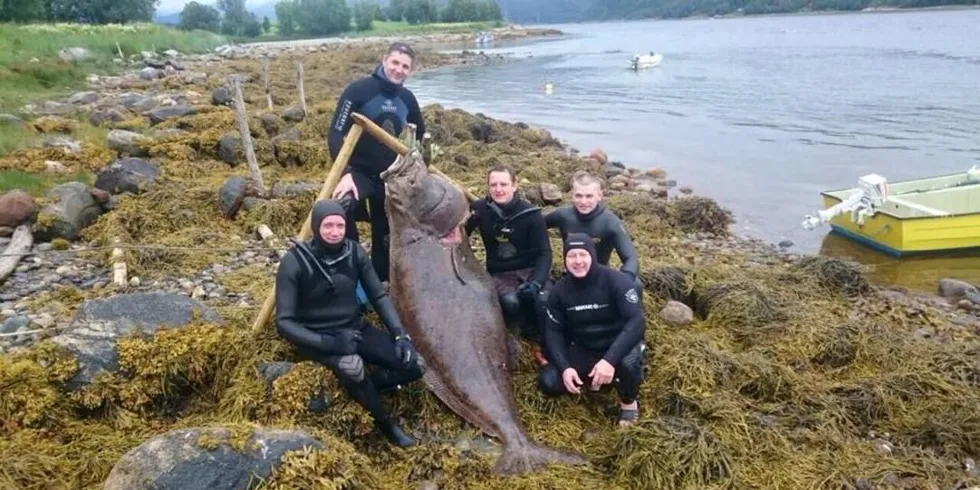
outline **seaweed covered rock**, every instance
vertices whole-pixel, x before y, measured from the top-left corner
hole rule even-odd
[[[285,396],[277,396],[276,381],[282,379],[286,385],[291,381],[288,375],[293,374],[297,367],[297,363],[287,362],[272,362],[260,364],[256,369],[266,382],[266,394],[283,404],[278,398],[289,398]],[[322,413],[330,406],[330,396],[321,384],[315,387],[310,387],[304,392],[308,394],[304,407],[311,413]],[[320,381],[314,376],[305,376],[306,372],[301,372],[303,381],[312,380]]]
[[[675,266],[663,266],[649,269],[640,273],[646,290],[656,297],[665,300],[672,300],[684,303],[689,303],[691,294],[687,278],[687,272],[682,268]]]
[[[52,338],[53,342],[71,351],[78,361],[80,369],[67,384],[69,389],[77,389],[91,382],[100,372],[118,370],[117,340],[134,332],[150,334],[161,328],[186,326],[198,317],[209,322],[221,321],[216,312],[190,297],[179,294],[157,293],[133,293],[117,295],[109,298],[88,300],[81,304],[68,329],[63,333]]]
[[[184,490],[245,490],[268,478],[283,456],[289,452],[324,448],[323,444],[306,432],[259,428],[244,433],[238,428],[200,427],[174,430],[150,440],[126,453],[114,466],[104,485],[105,490],[177,489]]]
[[[726,281],[712,284],[703,289],[695,292],[695,310],[704,318],[716,325],[729,329],[738,337],[746,338],[762,332],[771,323],[785,318],[784,312],[770,293],[762,286],[756,283],[745,281]]]
[[[805,256],[792,267],[794,271],[805,274],[815,279],[820,286],[832,292],[841,294],[845,296],[855,296],[870,291],[871,287],[859,268],[854,264],[836,258],[820,256]]]
[[[713,199],[697,196],[676,198],[670,205],[676,224],[682,231],[690,233],[705,233],[716,236],[725,236],[729,234],[728,226],[734,222],[731,212],[723,208]]]
[[[121,156],[140,157],[147,156],[147,152],[140,143],[147,143],[151,140],[138,133],[130,131],[118,129],[114,129],[109,132],[107,137],[108,141],[108,147],[116,152]]]
[[[114,162],[99,173],[93,186],[113,194],[128,192],[134,194],[140,194],[153,185],[160,171],[158,166],[142,159],[136,158],[125,158]]]
[[[49,191],[47,198],[51,203],[43,208],[38,215],[33,228],[34,236],[37,241],[49,241],[55,238],[64,238],[72,241],[78,239],[82,230],[96,220],[102,213],[102,208],[94,198],[85,184],[80,182],[70,182],[56,186]]]

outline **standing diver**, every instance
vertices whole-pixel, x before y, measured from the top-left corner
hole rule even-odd
[[[620,219],[606,208],[605,204],[601,202],[603,197],[601,183],[598,178],[585,171],[577,171],[572,178],[572,192],[573,205],[560,207],[544,217],[548,228],[558,228],[563,241],[572,233],[584,233],[596,242],[596,258],[599,264],[608,266],[612,251],[616,250],[622,264],[620,270],[628,275],[641,293],[643,286],[639,278],[639,260],[632,241]]]
[[[522,334],[536,343],[535,358],[540,365],[545,362],[540,349],[541,342],[540,334],[543,305],[540,294],[548,289],[551,264],[551,248],[544,219],[540,210],[517,195],[517,184],[514,171],[509,166],[499,165],[491,168],[488,173],[488,197],[471,203],[472,214],[465,226],[467,236],[478,228],[486,251],[486,267],[494,283],[504,315],[506,320],[518,322]]]
[[[300,355],[326,366],[334,372],[348,395],[369,412],[379,430],[394,444],[404,447],[415,443],[388,414],[378,394],[418,379],[424,374],[419,358],[365,251],[357,241],[345,237],[347,222],[345,209],[338,201],[320,200],[315,203],[311,215],[312,238],[305,242],[297,242],[281,260],[276,278],[277,333],[295,346]],[[362,282],[366,294],[391,335],[367,323],[363,316],[354,291],[358,281]],[[378,369],[368,375],[365,363],[377,365]]]
[[[415,52],[406,43],[396,42],[390,45],[381,62],[370,76],[364,77],[349,84],[340,95],[329,131],[328,145],[332,160],[336,160],[346,134],[353,123],[351,112],[359,112],[395,137],[400,135],[408,122],[416,124],[416,138],[421,141],[426,131],[422,114],[414,94],[403,85],[411,73],[416,57]],[[347,237],[358,240],[358,231],[355,225],[355,217],[366,199],[369,206],[371,229],[371,259],[380,280],[387,281],[389,274],[388,222],[385,210],[385,189],[380,173],[388,168],[397,157],[395,152],[366,133],[357,143],[342,176],[331,196],[336,200],[350,192],[356,202],[348,213]]]

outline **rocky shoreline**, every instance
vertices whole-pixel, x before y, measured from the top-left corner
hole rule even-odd
[[[643,171],[609,160],[601,148],[579,154],[542,129],[429,105],[424,109],[431,140],[425,158],[478,196],[483,192],[486,166],[499,161],[514,165],[525,197],[544,207],[567,203],[568,176],[586,168],[606,177],[608,206],[622,217],[640,252],[651,360],[641,424],[635,431],[610,431],[595,400],[582,412],[575,401],[543,399],[535,389],[530,355],[516,359],[515,392],[523,414],[562,413],[569,417],[532,416],[527,428],[536,439],[560,446],[581,448],[595,458],[593,470],[554,469],[517,480],[498,479],[487,472],[494,445],[474,435],[421,387],[393,394],[394,409],[428,445],[406,454],[381,451],[362,410],[349,403],[323,368],[298,360],[270,329],[252,335],[249,327],[270,288],[279,256],[302,223],[330,165],[322,140],[341,87],[372,69],[386,40],[361,39],[308,44],[222,48],[206,55],[144,53],[122,76],[91,76],[91,89],[61,100],[31,103],[24,118],[0,115],[0,122],[22,125],[38,142],[0,159],[0,170],[18,169],[51,176],[89,171],[94,183],[60,183],[39,200],[21,192],[0,195],[0,235],[29,227],[34,244],[0,288],[0,385],[5,387],[0,420],[0,450],[12,463],[0,476],[0,486],[35,486],[43,479],[58,487],[132,488],[130,477],[193,489],[209,483],[194,476],[202,460],[222,461],[223,481],[246,481],[250,472],[272,480],[268,487],[305,487],[325,481],[352,488],[570,488],[607,485],[629,488],[804,487],[818,479],[853,488],[914,488],[940,481],[980,483],[972,446],[972,412],[980,403],[976,390],[980,292],[968,284],[948,280],[938,286],[943,300],[870,285],[855,266],[836,260],[788,253],[787,247],[732,236],[730,213],[654,168]],[[267,192],[257,192],[249,176],[227,76],[240,74],[249,130]],[[420,51],[424,67],[507,61],[477,53],[445,55]],[[305,63],[306,111],[297,100],[295,62]],[[267,107],[262,60],[269,61],[271,109]],[[119,262],[128,264],[121,284],[113,280]],[[66,455],[64,440],[83,445]],[[273,451],[276,461],[268,465],[263,451]]]

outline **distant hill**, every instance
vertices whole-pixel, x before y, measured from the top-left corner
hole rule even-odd
[[[271,1],[258,5],[252,5],[246,4],[249,11],[254,12],[260,21],[265,17],[269,17],[270,21],[275,22],[277,19],[275,12],[275,1]],[[158,11],[154,18],[154,23],[169,25],[175,25],[179,24],[180,18],[180,11],[164,12]],[[209,4],[214,5],[214,1],[199,1],[199,3]]]

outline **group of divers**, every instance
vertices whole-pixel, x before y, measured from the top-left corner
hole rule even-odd
[[[503,164],[487,169],[487,196],[472,203],[465,227],[467,237],[478,230],[486,251],[486,268],[494,283],[506,322],[535,344],[539,390],[549,395],[580,394],[584,388],[595,392],[607,384],[615,387],[619,400],[619,425],[635,424],[639,415],[637,396],[643,379],[644,319],[638,257],[623,224],[602,202],[602,181],[584,170],[572,175],[571,204],[546,214],[519,196],[514,171]],[[383,406],[379,395],[421,379],[424,367],[383,286],[389,274],[388,223],[384,205],[385,187],[380,175],[395,159],[396,153],[371,137],[360,139],[330,199],[316,201],[311,212],[312,237],[291,248],[282,258],[276,276],[276,330],[302,357],[326,366],[336,375],[345,392],[371,415],[376,428],[392,443],[404,447],[415,444]],[[420,141],[426,126],[415,95],[403,85],[415,65],[415,51],[403,42],[392,43],[371,75],[350,83],[341,94],[329,132],[327,147],[335,160],[356,111],[397,136],[408,123],[414,123]],[[552,255],[547,229],[557,227],[563,240],[564,274],[556,282],[549,279]],[[355,219],[369,214],[372,246],[370,257],[359,242]],[[363,317],[370,303],[388,331],[376,328]],[[608,266],[613,249],[623,264],[618,270]]]

